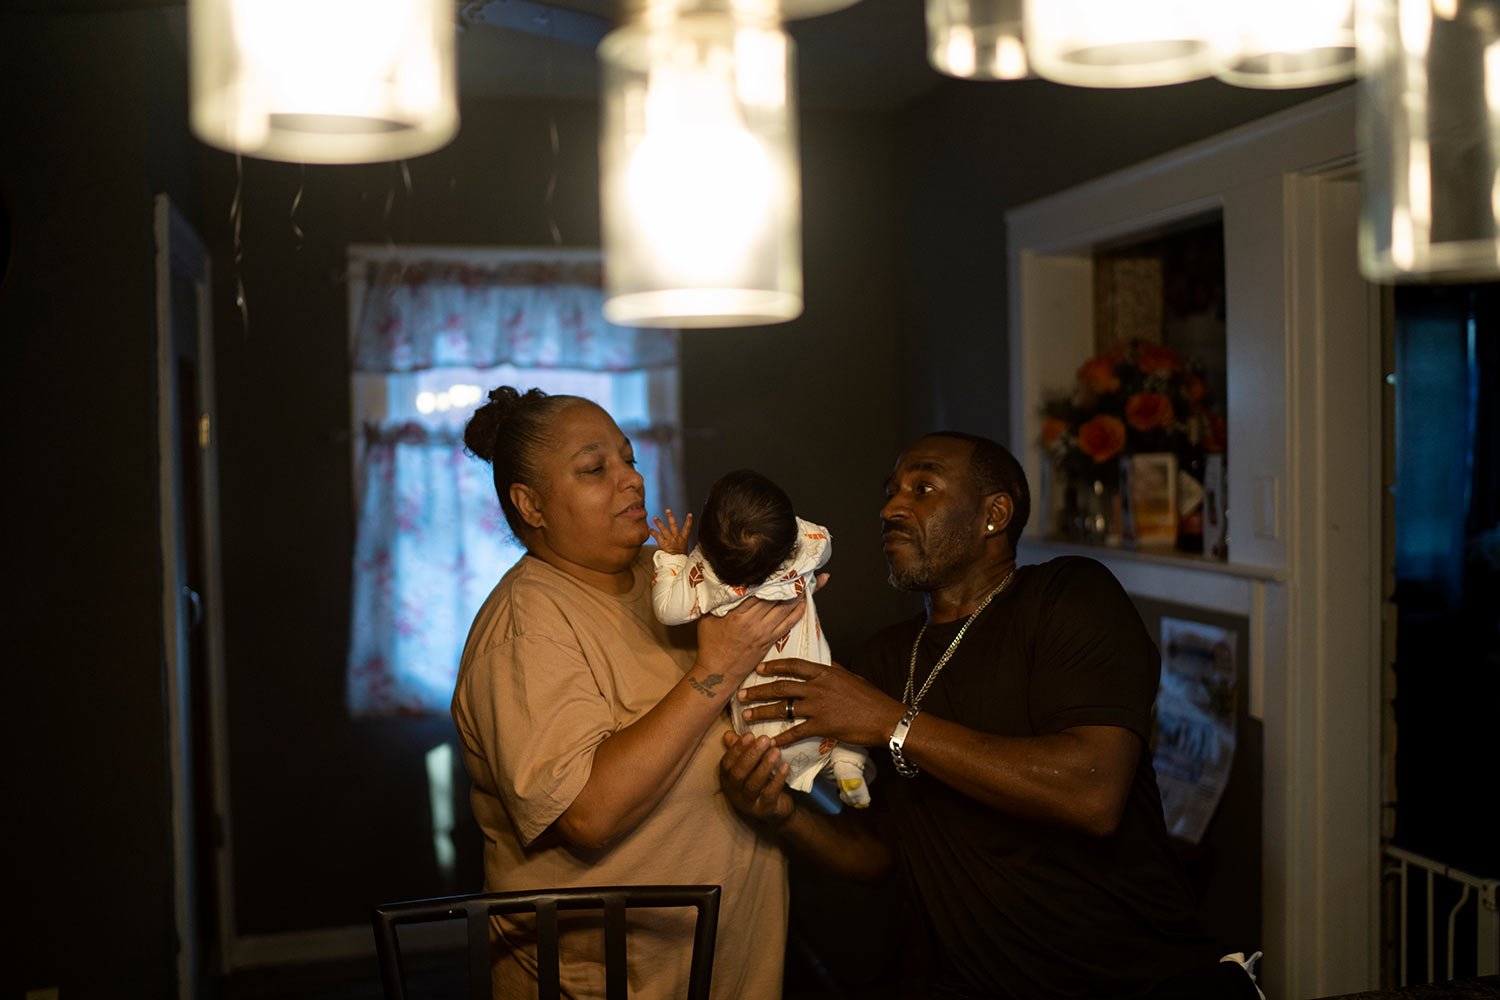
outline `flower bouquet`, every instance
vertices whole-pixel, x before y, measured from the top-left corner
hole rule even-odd
[[[1212,397],[1200,366],[1187,364],[1177,352],[1160,344],[1134,339],[1085,361],[1079,368],[1073,388],[1046,395],[1042,408],[1041,446],[1050,458],[1057,484],[1073,494],[1076,507],[1079,486],[1098,503],[1100,493],[1109,498],[1119,491],[1121,457],[1153,453],[1175,455],[1181,469],[1201,462],[1203,454],[1225,451],[1225,422],[1214,409]],[[1064,534],[1080,534],[1102,542],[1100,524],[1080,531],[1063,525]],[[1095,521],[1102,516],[1115,525],[1118,519],[1107,511],[1092,514]]]

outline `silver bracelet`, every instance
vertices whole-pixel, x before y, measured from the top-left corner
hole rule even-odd
[[[888,745],[896,771],[902,776],[908,778],[914,777],[919,773],[919,769],[908,761],[903,751],[903,746],[911,725],[919,712],[916,706],[908,707],[888,740]]]

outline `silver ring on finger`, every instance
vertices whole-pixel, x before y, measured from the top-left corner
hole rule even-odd
[[[790,722],[794,721],[795,717],[794,712],[794,703],[792,698],[786,698],[784,708],[784,717],[785,721]]]

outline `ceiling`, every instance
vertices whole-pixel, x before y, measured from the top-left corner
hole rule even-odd
[[[525,0],[475,0],[460,5],[461,29],[459,51],[460,93],[468,97],[524,96],[595,99],[599,77],[592,42],[614,19],[606,0],[564,0],[546,5]],[[841,11],[788,21],[787,28],[797,47],[797,90],[803,107],[887,111],[902,107],[943,79],[926,63],[923,0],[859,0]],[[561,16],[546,24],[545,11],[558,10]],[[497,27],[496,21],[524,27]],[[580,15],[568,24],[568,14]]]
[[[460,30],[458,55],[461,96],[486,98],[525,97],[595,100],[599,86],[594,42],[616,19],[617,0],[454,0]],[[802,107],[853,110],[888,111],[899,108],[938,84],[942,78],[926,61],[923,0],[858,0],[841,10],[786,22],[797,49],[797,91]],[[65,17],[80,14],[164,10],[173,18],[179,43],[186,49],[186,0],[2,0],[11,12]],[[826,6],[841,0],[801,0]],[[498,27],[499,22],[522,27]]]

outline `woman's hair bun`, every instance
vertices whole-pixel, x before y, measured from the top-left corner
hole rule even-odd
[[[500,385],[488,393],[488,402],[478,408],[465,426],[464,435],[465,449],[471,454],[488,462],[493,462],[498,438],[501,431],[519,408],[546,398],[548,394],[537,388],[532,388],[523,394],[511,385]]]

